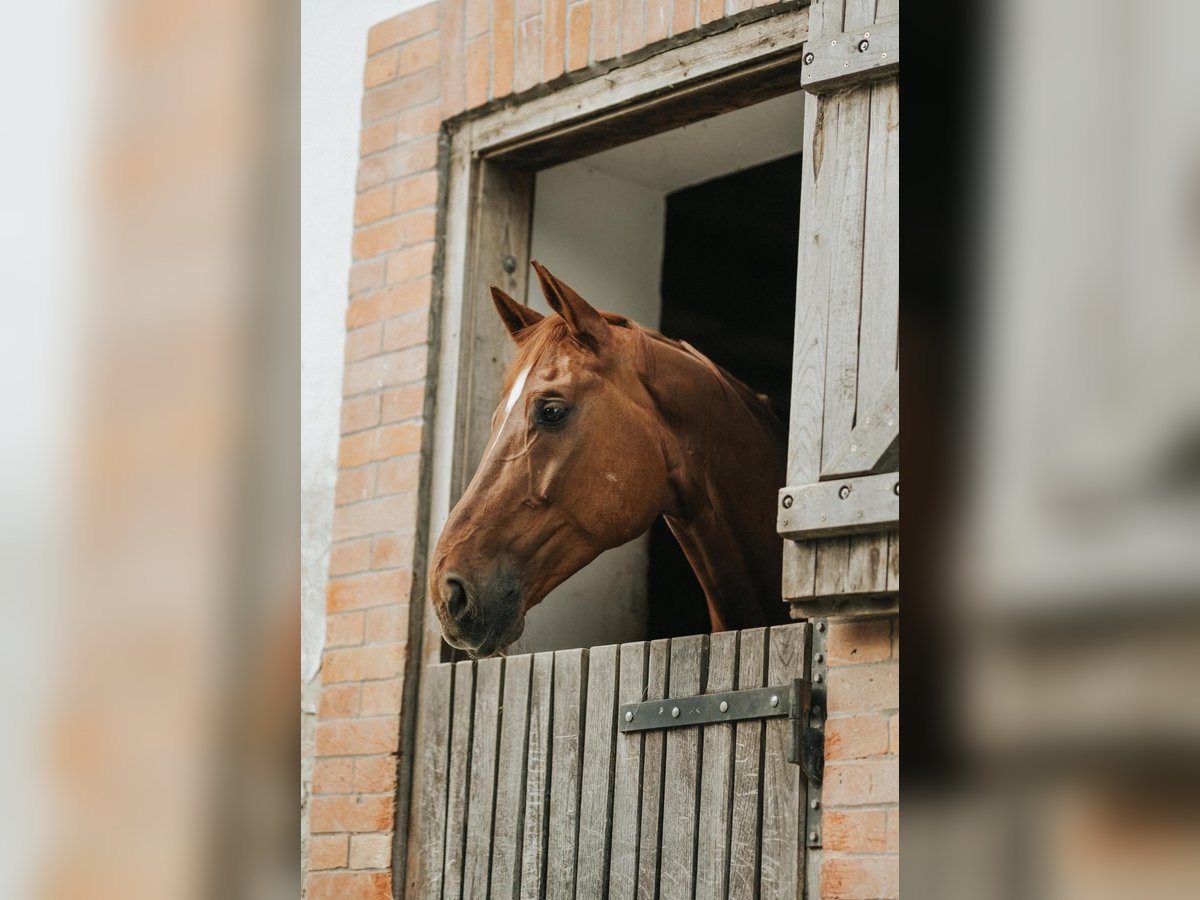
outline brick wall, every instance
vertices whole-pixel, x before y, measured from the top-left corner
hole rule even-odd
[[[426,402],[437,195],[437,134],[442,120],[472,108],[598,64],[763,4],[740,0],[447,0],[409,11],[372,27],[368,36],[349,292],[339,467],[327,600],[328,615],[309,813],[310,841],[304,891],[311,900],[390,898],[400,715],[412,588],[418,488]],[[835,626],[830,635],[842,658],[831,658],[829,780],[823,876],[833,897],[891,896],[896,882],[896,664],[890,621],[882,624]]]

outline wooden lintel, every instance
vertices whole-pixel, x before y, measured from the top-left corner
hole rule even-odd
[[[887,473],[783,488],[779,495],[777,530],[781,537],[796,540],[879,531],[899,523],[899,472]]]
[[[813,38],[807,43],[801,80],[802,87],[813,94],[838,90],[857,82],[886,78],[899,71],[899,19],[890,22],[869,25],[864,28],[844,32],[829,38]]]
[[[897,370],[883,387],[872,406],[862,416],[838,453],[822,471],[821,480],[841,479],[882,472],[895,467],[895,457],[898,451],[899,433],[899,374]]]

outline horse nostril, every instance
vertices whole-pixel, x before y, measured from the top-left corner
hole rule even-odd
[[[446,605],[451,619],[457,622],[462,619],[467,609],[467,593],[464,585],[459,579],[449,576],[446,580]]]

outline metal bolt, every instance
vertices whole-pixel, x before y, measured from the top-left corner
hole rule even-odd
[[[869,41],[864,38],[864,39],[859,42],[858,47],[859,52],[866,52],[869,47]]]
[[[837,40],[835,39],[831,41],[831,46],[836,46],[837,42]]]
[[[841,499],[846,499],[850,496],[852,489],[849,484],[844,484],[838,489],[838,494]]]
[[[782,500],[782,505],[785,509],[790,508],[793,504],[793,497],[790,495],[785,495]]]
[[[885,52],[881,54],[881,58],[884,59],[886,59],[888,54]]]
[[[814,682],[818,683],[822,683],[824,679],[823,674],[818,672],[814,674],[813,678]]]
[[[819,809],[821,805],[820,799],[813,799],[810,803],[810,807],[814,810]]]
[[[847,61],[848,62],[844,62],[844,68],[848,68],[849,66],[849,62]]]
[[[895,495],[898,496],[899,494],[899,482],[897,482],[894,486],[893,490]]]
[[[815,58],[814,54],[811,52],[809,52],[804,55],[803,61],[805,65],[811,65]]]
[[[818,832],[812,830],[809,834],[809,840],[814,843],[818,841],[819,837]]]
[[[511,255],[507,255],[502,261],[502,265],[505,272],[511,274],[515,272],[517,268],[517,261],[515,257]]]
[[[822,709],[819,707],[813,707],[811,711],[811,717],[816,720],[819,720],[822,714]]]
[[[719,710],[723,713],[728,711],[728,705],[727,701],[722,700],[719,705]]]
[[[672,718],[678,718],[680,715],[680,711],[679,707],[673,707],[671,712]]]
[[[769,701],[771,707],[777,707],[779,702],[779,697],[776,695],[771,695]]]
[[[824,653],[817,653],[814,658],[815,662],[819,664],[824,662]]]
[[[818,622],[816,627],[818,632],[824,632],[826,629],[826,624],[823,622]]]
[[[631,722],[633,718],[633,711],[626,711],[625,716],[625,722]]]

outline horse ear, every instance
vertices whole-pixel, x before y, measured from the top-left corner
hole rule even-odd
[[[545,318],[542,314],[523,304],[518,303],[515,299],[493,284],[490,289],[496,309],[510,336],[516,339],[521,331],[535,324]]]
[[[598,343],[608,334],[608,324],[602,315],[570,287],[552,274],[537,261],[532,261],[532,265],[537,273],[543,294],[551,308],[565,320],[571,333],[577,337],[588,336]]]

